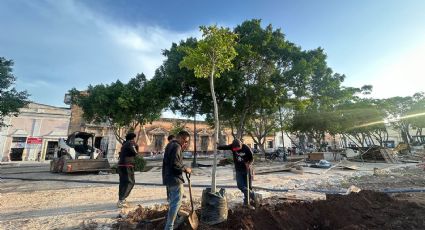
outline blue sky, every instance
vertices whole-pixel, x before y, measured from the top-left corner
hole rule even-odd
[[[28,90],[34,102],[64,107],[63,101],[64,93],[73,87],[84,89],[90,84],[109,83],[118,79],[125,81],[139,73],[143,72],[150,77],[162,62],[161,50],[169,48],[172,43],[191,36],[199,36],[198,25],[216,24],[233,27],[248,19],[257,18],[262,19],[264,26],[270,23],[276,28],[281,28],[286,35],[287,39],[299,45],[304,49],[323,47],[328,55],[328,64],[334,71],[347,75],[344,85],[355,86],[370,84],[374,86],[374,97],[406,96],[425,89],[425,1],[368,0],[346,1],[331,0],[317,1],[312,0],[286,1],[230,1],[203,1],[175,0],[171,1],[67,0],[0,0],[0,56],[15,60],[14,73],[18,79],[17,88]]]

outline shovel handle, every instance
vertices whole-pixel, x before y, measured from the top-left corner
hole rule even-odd
[[[188,181],[189,188],[189,192],[191,205],[192,213],[194,212],[194,207],[192,195],[192,190],[190,178],[190,174],[186,173],[186,177]]]

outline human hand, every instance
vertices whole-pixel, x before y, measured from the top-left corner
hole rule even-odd
[[[191,168],[186,168],[185,172],[189,174],[191,174],[192,170]]]
[[[252,165],[248,162],[245,162],[246,169],[249,170],[251,166]]]

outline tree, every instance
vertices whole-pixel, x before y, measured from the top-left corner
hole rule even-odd
[[[25,107],[29,102],[28,98],[29,94],[25,91],[17,91],[13,86],[16,79],[12,72],[13,60],[7,60],[3,57],[0,57],[0,128],[6,126],[4,119],[8,116],[18,116],[19,112],[19,109]]]
[[[367,144],[376,146],[375,139],[382,147],[384,142],[388,140],[388,134],[385,123],[386,115],[385,111],[381,107],[381,101],[373,99],[357,99],[356,101],[343,104],[338,106],[337,110],[339,117],[335,119],[335,123],[339,124],[339,128],[338,133],[358,146],[364,147]]]
[[[196,77],[201,78],[209,78],[210,86],[210,90],[214,107],[215,139],[218,140],[219,136],[219,118],[218,109],[214,85],[214,78],[219,77],[223,72],[232,68],[232,60],[237,54],[234,47],[236,43],[235,39],[238,37],[227,28],[219,28],[216,26],[208,26],[210,27],[201,26],[200,29],[203,34],[203,39],[198,42],[196,48],[189,47],[185,47],[184,51],[186,52],[187,56],[185,56],[180,64],[180,68],[185,68],[193,70]],[[212,176],[212,185],[211,192],[216,194],[216,178],[217,156],[217,147],[215,144],[214,151],[214,162]]]
[[[274,132],[277,126],[276,121],[277,111],[283,102],[282,98],[287,94],[286,88],[283,84],[283,75],[286,72],[281,67],[285,61],[291,60],[292,51],[297,50],[292,44],[285,40],[283,33],[279,29],[275,30],[270,24],[266,28],[261,27],[261,20],[254,19],[246,21],[239,25],[234,30],[239,36],[237,48],[238,54],[234,61],[234,67],[232,72],[236,79],[234,96],[226,110],[228,124],[236,133],[233,132],[235,137],[241,139],[245,133],[252,137],[255,143],[259,145],[261,151],[264,152],[264,147],[265,137]]]
[[[366,92],[372,88],[368,85],[361,88],[345,87],[341,85],[346,76],[336,73],[334,73],[332,69],[327,66],[326,59],[326,55],[321,47],[314,50],[304,52],[300,57],[302,59],[294,69],[301,74],[293,74],[286,77],[287,85],[291,92],[294,92],[295,96],[303,106],[297,106],[293,114],[292,121],[289,125],[289,129],[300,137],[307,136],[314,140],[318,148],[320,148],[325,138],[325,134],[329,133],[334,136],[341,131],[341,125],[337,122],[342,114],[337,111],[338,106],[352,101],[357,99],[356,94]],[[302,150],[305,147],[304,138],[300,138],[300,142],[299,146]]]
[[[108,85],[101,84],[93,86],[90,85],[86,91],[80,92],[75,89],[70,91],[73,103],[79,106],[83,111],[83,117],[87,122],[104,123],[111,127],[117,140],[121,143],[124,143],[123,133],[130,131],[135,131],[138,126],[142,126],[159,118],[163,109],[168,103],[168,98],[162,96],[160,91],[156,86],[158,82],[152,81],[147,81],[144,74],[139,74],[134,78],[125,84],[118,80]]]
[[[411,107],[407,113],[407,117],[406,118],[407,120],[416,131],[414,138],[412,138],[414,144],[424,144],[425,142],[425,133],[423,133],[423,129],[425,128],[425,118],[424,120],[425,112],[425,94],[422,92],[413,95],[412,99],[413,103]]]
[[[412,137],[410,133],[410,129],[411,125],[409,119],[406,119],[409,114],[409,110],[410,112],[414,103],[414,102],[412,97],[393,97],[384,100],[382,105],[387,114],[387,116],[391,126],[392,126],[400,132],[402,139],[404,143],[409,144],[413,141]]]

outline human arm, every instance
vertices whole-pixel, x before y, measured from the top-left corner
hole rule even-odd
[[[252,165],[254,160],[252,151],[247,145],[243,144],[242,149],[242,150],[245,154],[244,160],[245,162],[245,166],[246,164],[247,170]]]
[[[187,167],[183,162],[183,158],[181,152],[181,146],[177,144],[173,146],[172,147],[171,151],[172,161],[172,165],[173,171],[180,173],[184,172],[189,173],[191,173],[191,168]]]
[[[230,145],[218,145],[217,148],[219,150],[232,150],[232,146]]]
[[[135,146],[137,145],[131,144],[131,146],[129,148],[130,152],[129,150],[129,156],[134,156],[138,155],[138,147]]]

